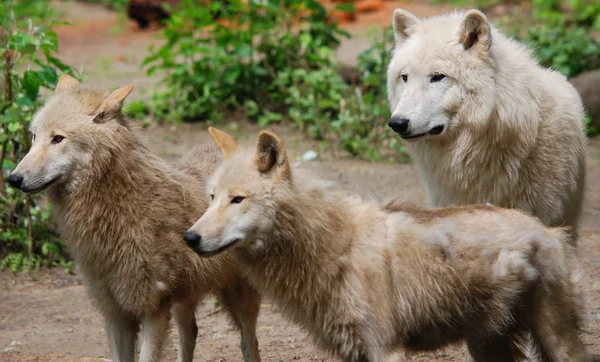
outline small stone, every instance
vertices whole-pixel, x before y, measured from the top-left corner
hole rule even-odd
[[[302,156],[302,161],[310,161],[315,160],[319,156],[317,152],[313,150],[308,150],[310,151],[306,151]]]

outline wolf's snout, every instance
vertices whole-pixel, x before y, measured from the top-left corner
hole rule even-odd
[[[202,239],[201,235],[195,232],[187,231],[189,232],[185,232],[183,237],[190,248],[196,249],[198,248]]]
[[[409,123],[409,119],[400,117],[393,117],[388,121],[388,126],[395,132],[400,134],[404,134],[408,131]]]
[[[22,175],[11,173],[8,177],[8,181],[11,186],[18,189],[21,189],[22,184],[23,180],[24,179]]]

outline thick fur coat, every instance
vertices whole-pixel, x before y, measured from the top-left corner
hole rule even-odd
[[[19,187],[24,191],[33,192],[46,188],[63,237],[84,278],[91,299],[106,319],[109,342],[113,361],[134,361],[134,339],[141,323],[143,327],[140,362],[159,361],[170,317],[173,311],[180,335],[179,361],[192,361],[197,332],[195,309],[202,297],[210,292],[218,295],[237,326],[242,328],[245,361],[260,361],[254,329],[261,299],[240,274],[231,256],[225,254],[210,260],[200,258],[183,242],[182,235],[207,208],[207,202],[203,194],[207,177],[219,160],[217,147],[208,145],[197,147],[178,163],[170,164],[152,153],[128,124],[121,113],[121,104],[132,87],[124,87],[110,93],[80,85],[74,79],[62,77],[55,94],[34,118],[30,129],[35,136],[33,146],[11,176],[21,178]]]
[[[200,255],[211,256],[228,249],[237,259],[253,285],[273,300],[285,315],[308,331],[317,345],[346,361],[396,361],[406,351],[427,351],[466,339],[472,361],[520,361],[522,337],[530,333],[543,361],[584,361],[584,347],[578,335],[580,306],[575,287],[574,261],[567,234],[560,228],[548,228],[537,219],[519,211],[487,206],[463,206],[428,210],[394,201],[385,205],[369,203],[343,193],[298,169],[291,170],[281,139],[268,132],[260,132],[255,153],[239,148],[232,138],[212,128],[211,132],[226,158],[207,183],[207,192],[212,201],[207,211],[186,234],[186,238]]]
[[[485,15],[478,11],[459,12],[421,19],[406,11],[397,8],[393,17],[396,45],[388,70],[388,93],[392,115],[389,125],[407,141],[407,147],[415,163],[421,169],[430,204],[434,206],[464,205],[479,203],[489,203],[503,207],[520,209],[535,215],[548,226],[568,226],[575,242],[584,186],[586,142],[584,131],[584,112],[580,96],[564,76],[555,71],[539,66],[525,46],[506,37],[491,25]]]

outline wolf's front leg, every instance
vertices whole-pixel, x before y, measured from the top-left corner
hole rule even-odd
[[[173,309],[175,322],[177,326],[179,337],[179,341],[178,362],[192,362],[198,331],[198,327],[196,321],[195,313],[198,302],[197,298],[194,298],[181,303],[176,304]]]
[[[242,336],[241,343],[242,354],[245,362],[261,362],[258,341],[256,335],[256,328],[257,320],[260,310],[261,295],[244,280],[240,280],[222,289],[219,296],[223,305],[230,315],[232,320],[241,331]]]
[[[134,346],[139,324],[135,319],[125,317],[121,315],[111,315],[105,317],[106,326],[110,352],[113,362],[134,362]]]
[[[161,354],[168,330],[170,317],[170,305],[165,305],[152,314],[142,316],[142,344],[139,362],[157,362],[161,360]]]

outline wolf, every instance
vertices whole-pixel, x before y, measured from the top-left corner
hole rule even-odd
[[[577,226],[581,211],[585,177],[586,139],[584,132],[584,111],[580,97],[574,87],[558,72],[540,67],[525,47],[501,34],[479,10],[458,12],[422,19],[405,10],[395,9],[393,16],[395,47],[388,69],[387,86],[391,115],[388,125],[406,142],[409,152],[422,174],[430,206],[444,206],[489,203],[502,207],[520,209],[533,214],[547,225],[568,227],[573,245],[577,240]]]
[[[122,104],[134,86],[125,86],[109,93],[80,83],[69,75],[62,75],[54,94],[34,117],[31,123],[33,146],[7,179],[11,185],[25,192],[34,193],[46,190],[62,235],[74,260],[81,271],[91,300],[104,316],[112,359],[116,362],[133,362],[136,336],[141,324],[142,341],[139,362],[160,361],[172,311],[179,335],[178,362],[192,362],[198,329],[195,316],[196,305],[208,293],[216,294],[234,323],[242,332],[242,349],[245,361],[260,361],[255,331],[261,297],[241,274],[232,257],[226,254],[210,260],[202,259],[186,245],[181,236],[206,210],[208,203],[203,195],[207,176],[219,161],[219,149],[213,145],[198,146],[176,164],[169,164],[151,152],[122,114]]]
[[[585,353],[579,335],[581,306],[575,290],[575,256],[564,228],[548,228],[536,218],[517,210],[481,205],[426,209],[395,201],[383,205],[365,202],[356,196],[348,195],[298,169],[292,169],[282,141],[274,134],[264,130],[259,134],[255,151],[246,149],[224,132],[211,128],[210,132],[222,151],[224,159],[207,181],[207,194],[211,201],[207,211],[184,235],[184,239],[200,256],[213,257],[229,250],[251,282],[264,296],[272,298],[285,315],[308,331],[318,346],[346,361],[392,361],[402,357],[406,351],[428,351],[466,339],[472,361],[517,361],[523,358],[520,347],[523,336],[531,334],[543,361],[583,361]]]

